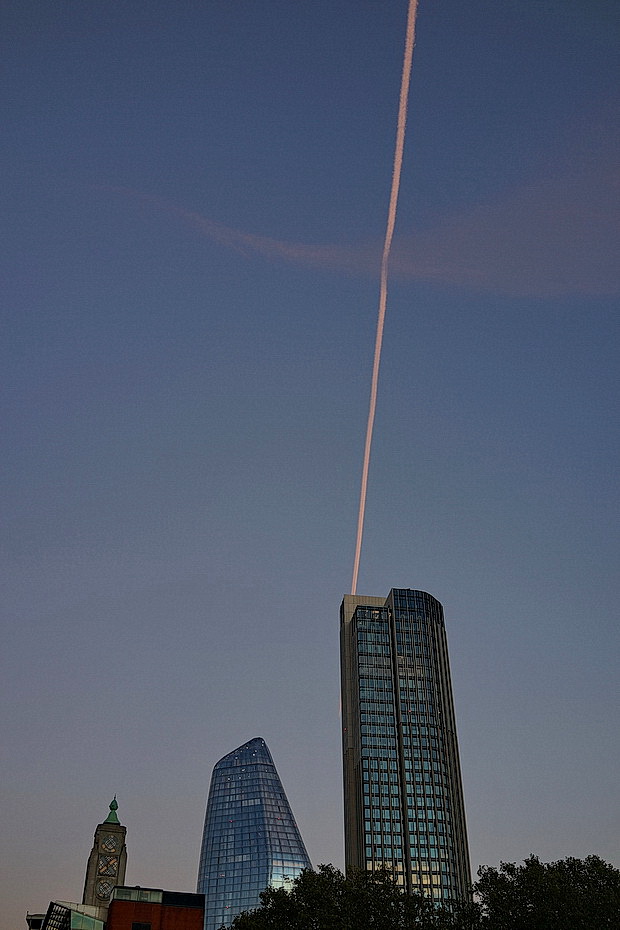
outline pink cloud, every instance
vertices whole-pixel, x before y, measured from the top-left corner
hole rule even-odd
[[[551,297],[572,294],[611,295],[620,291],[620,265],[618,251],[618,233],[620,177],[614,165],[596,162],[587,170],[581,168],[565,172],[560,176],[541,179],[511,192],[500,201],[479,206],[445,220],[429,231],[401,237],[395,249],[391,268],[394,274],[519,296]]]
[[[620,177],[608,150],[588,154],[588,160],[556,174],[545,176],[511,191],[497,201],[479,205],[439,221],[431,230],[409,232],[397,231],[390,261],[390,273],[395,278],[433,282],[512,296],[551,297],[574,294],[611,295],[620,292],[620,263],[617,255]],[[211,240],[245,254],[255,253],[273,261],[281,261],[352,274],[380,275],[381,243],[311,245],[261,236],[220,224],[202,215],[151,196],[125,191],[166,211]]]

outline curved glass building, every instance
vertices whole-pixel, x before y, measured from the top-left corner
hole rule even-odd
[[[267,745],[262,738],[254,738],[225,756],[215,765],[212,776],[205,818],[197,887],[198,892],[205,894],[205,930],[217,930],[222,926],[228,926],[240,912],[259,906],[259,893],[269,886],[282,887],[293,881],[304,868],[312,867]]]
[[[341,608],[341,646],[346,865],[372,871],[385,866],[392,870],[401,886],[441,901],[468,897],[471,881],[458,746],[443,609],[438,600],[423,591],[393,588],[387,598],[346,595]]]

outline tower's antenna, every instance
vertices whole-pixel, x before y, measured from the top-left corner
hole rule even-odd
[[[393,170],[386,231],[381,264],[379,306],[370,394],[370,399],[363,462],[355,553],[351,593],[356,594],[363,534],[370,456],[376,405],[378,380],[387,297],[388,265],[394,230],[402,165],[407,114],[407,106],[415,38],[415,24],[418,4],[417,0],[409,0],[405,47],[401,83]]]

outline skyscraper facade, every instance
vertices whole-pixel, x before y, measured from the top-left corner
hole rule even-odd
[[[263,738],[254,738],[222,758],[214,767],[207,804],[199,868],[197,890],[205,895],[205,930],[217,930],[223,925],[227,927],[238,913],[259,906],[259,893],[269,886],[282,887],[293,881],[304,868],[312,867],[268,748]]]
[[[418,590],[392,589],[387,598],[346,595],[341,606],[341,663],[346,865],[372,871],[385,866],[392,870],[399,884],[410,892],[419,891],[439,900],[467,897],[471,881],[462,786],[443,608],[433,596]]]

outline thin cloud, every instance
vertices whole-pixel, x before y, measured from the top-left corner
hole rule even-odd
[[[553,297],[573,294],[612,295],[620,291],[618,232],[620,178],[616,168],[608,163],[596,162],[587,170],[581,169],[565,172],[562,176],[543,179],[514,191],[499,202],[482,205],[446,220],[433,229],[401,238],[393,253],[392,266],[394,274],[516,296]]]
[[[244,255],[258,254],[269,260],[281,260],[296,264],[356,273],[371,272],[377,269],[380,258],[380,246],[354,247],[331,245],[311,245],[280,240],[265,236],[258,236],[214,221],[200,213],[186,209],[156,196],[121,187],[108,187],[107,189],[151,205],[175,217],[207,238]]]
[[[612,155],[607,150],[590,153],[587,164],[581,163],[552,176],[542,177],[510,192],[500,200],[480,205],[442,220],[428,230],[396,234],[389,268],[394,278],[431,282],[518,297],[556,297],[572,295],[610,296],[620,292],[620,264],[617,245],[620,208],[620,176]],[[310,245],[260,236],[214,222],[198,212],[188,210],[152,196],[114,188],[168,212],[209,239],[245,255],[256,254],[268,259],[351,274],[378,275],[381,262],[380,243]]]

